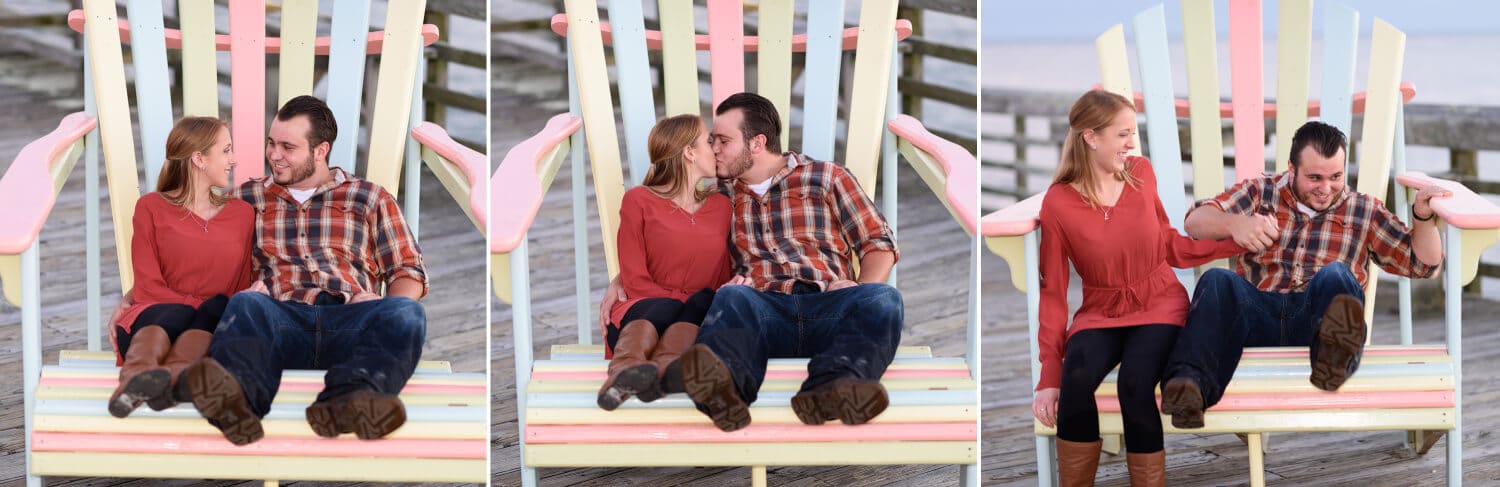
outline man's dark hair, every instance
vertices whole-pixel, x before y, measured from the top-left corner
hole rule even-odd
[[[722,115],[733,109],[740,109],[743,114],[743,118],[740,129],[744,137],[747,141],[757,135],[765,135],[767,151],[776,154],[781,154],[780,137],[782,129],[779,115],[775,106],[771,101],[757,94],[746,92],[742,92],[730,96],[721,102],[716,109],[715,115]]]
[[[324,142],[332,143],[336,139],[338,128],[332,112],[323,100],[309,95],[302,95],[287,101],[277,112],[276,119],[280,121],[288,121],[297,116],[306,115],[310,126],[307,136],[309,144],[309,150]]]
[[[1292,140],[1290,159],[1290,165],[1298,168],[1300,161],[1300,154],[1305,147],[1311,145],[1317,153],[1323,157],[1333,157],[1339,149],[1344,148],[1347,142],[1344,134],[1337,128],[1325,123],[1317,121],[1309,121],[1297,130]]]

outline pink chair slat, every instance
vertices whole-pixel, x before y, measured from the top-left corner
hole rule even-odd
[[[925,378],[970,377],[967,368],[950,370],[940,369],[925,369],[887,370],[882,378]],[[603,370],[596,371],[533,371],[531,380],[595,380],[602,381],[607,378],[607,373]],[[806,370],[768,370],[765,375],[766,379],[804,379],[808,376]],[[322,384],[315,384],[320,390]],[[110,381],[112,388],[114,381]]]
[[[1263,96],[1262,9],[1260,0],[1229,0],[1231,84],[1234,126],[1234,142],[1236,162],[1235,182],[1260,176],[1265,172],[1264,130],[1265,102]]]
[[[375,31],[368,34],[366,54],[379,54],[384,40],[384,31]],[[180,49],[182,45],[181,30],[168,28],[164,30],[167,49]],[[439,39],[439,30],[434,24],[424,24],[421,32],[424,46],[429,46]],[[85,22],[85,17],[80,9],[69,12],[67,21],[70,29],[81,33]],[[266,54],[276,54],[280,52],[281,41],[279,37],[266,37],[264,45]],[[217,51],[231,51],[231,35],[215,35],[215,45]],[[317,37],[314,49],[316,55],[328,55],[330,42],[329,37]],[[127,21],[119,20],[119,28],[122,43],[130,43],[130,29]]]
[[[526,444],[606,443],[778,443],[868,441],[973,441],[978,437],[975,423],[903,423],[889,424],[875,423],[852,426],[834,423],[813,426],[805,425],[753,425],[727,434],[710,425],[527,425],[526,432]]]
[[[1399,356],[1416,355],[1447,354],[1446,348],[1437,348],[1426,347],[1422,348],[1400,349],[1364,349],[1363,356]],[[1296,351],[1264,350],[1247,349],[1242,355],[1242,359],[1251,358],[1296,358],[1307,357],[1309,352],[1305,349]]]
[[[984,216],[980,222],[980,230],[982,235],[986,237],[996,237],[1019,236],[1030,232],[1038,227],[1038,217],[1041,204],[1047,192],[1043,191],[1026,199]]]
[[[33,434],[33,451],[124,453],[223,455],[244,456],[278,456],[482,459],[486,456],[488,444],[468,440],[385,439],[374,441],[359,440],[348,434],[336,439],[314,438],[283,438],[269,437],[248,445],[236,446],[219,436],[110,434],[39,432]]]
[[[855,50],[857,43],[858,27],[851,27],[843,29],[841,46],[842,50]],[[559,36],[566,37],[568,25],[566,14],[555,14],[551,21],[551,30]],[[659,51],[662,47],[662,33],[658,30],[645,30],[647,49]],[[898,19],[895,26],[897,41],[910,37],[912,30],[911,21]],[[792,52],[805,52],[807,47],[807,34],[795,34],[792,38]],[[743,51],[748,52],[757,52],[759,48],[759,37],[754,35],[744,35],[743,40]],[[695,49],[701,51],[710,51],[710,35],[695,35]],[[600,22],[600,29],[605,45],[612,45],[612,28],[608,22]]]
[[[50,171],[50,163],[97,125],[97,119],[82,112],[68,114],[52,132],[27,144],[16,156],[0,181],[0,244],[0,254],[19,254],[27,250],[37,238],[56,200],[56,190]]]
[[[473,215],[482,227],[486,225],[488,212],[485,172],[489,162],[486,156],[454,141],[442,127],[430,122],[422,122],[411,130],[412,137],[422,145],[448,160],[460,166],[470,186],[469,206]]]
[[[265,173],[265,40],[265,3],[261,0],[237,0],[230,3],[229,27],[231,62],[232,137],[238,151],[237,160],[247,162],[236,167],[234,184],[238,185],[250,179],[263,177]]]
[[[907,115],[899,115],[886,124],[893,134],[932,155],[942,165],[946,175],[946,199],[958,218],[962,226],[972,234],[977,227],[978,207],[978,163],[974,156],[963,148],[952,142],[932,134],[916,119]]]
[[[1332,393],[1323,392],[1299,393],[1236,394],[1230,393],[1208,411],[1307,410],[1334,409],[1426,408],[1450,408],[1454,406],[1454,398],[1451,390],[1439,391],[1348,392]],[[1099,412],[1120,412],[1119,402],[1112,396],[1097,396],[1096,401]]]
[[[743,6],[741,0],[709,0],[708,4],[710,57],[712,93],[712,106],[716,106],[730,95],[744,91],[744,41]]]
[[[39,382],[40,386],[92,388],[106,388],[111,390],[117,386],[117,379],[109,378],[87,378],[49,377],[43,376]],[[408,384],[402,389],[402,393],[455,394],[483,394],[486,389],[483,385],[474,386],[470,385]],[[317,381],[283,381],[279,389],[283,391],[320,391],[325,387],[320,377]]]
[[[1416,91],[1413,82],[1402,82],[1399,86],[1402,96],[1402,103],[1408,103],[1414,98]],[[1174,104],[1176,116],[1184,118],[1190,117],[1188,100],[1184,98],[1174,99]],[[1353,102],[1353,114],[1364,114],[1367,92],[1359,92],[1354,95]],[[1220,106],[1220,118],[1232,118],[1234,114],[1234,105],[1229,102],[1222,102]],[[1321,115],[1321,102],[1317,100],[1309,100],[1307,114],[1310,117]],[[1263,107],[1263,118],[1272,118],[1276,116],[1277,105],[1273,102],[1264,102]],[[1144,113],[1143,96],[1141,92],[1135,92],[1133,96],[1138,112]],[[1093,88],[1098,89],[1101,85],[1095,84]]]
[[[582,127],[582,119],[569,114],[561,114],[553,117],[540,132],[512,148],[506,155],[490,182],[494,196],[489,203],[489,214],[497,217],[488,228],[488,237],[491,253],[508,253],[516,249],[523,240],[542,202],[546,189],[541,187],[541,179],[536,170],[547,154]]]
[[[1500,227],[1500,207],[1458,182],[1434,178],[1418,172],[1407,172],[1397,176],[1398,183],[1409,188],[1420,188],[1430,186],[1439,186],[1451,192],[1451,196],[1431,199],[1432,209],[1446,222],[1459,228],[1472,229],[1487,229]]]

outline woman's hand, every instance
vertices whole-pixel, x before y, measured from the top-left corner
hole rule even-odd
[[[610,281],[600,305],[599,322],[601,327],[607,326],[609,321],[610,311],[616,302],[623,302],[628,300],[628,299],[618,276]]]
[[[1055,427],[1058,401],[1060,390],[1059,388],[1046,388],[1036,392],[1033,404],[1033,411],[1034,417],[1047,427]]]
[[[254,292],[269,296],[269,291],[267,287],[263,281],[258,280],[251,283],[250,286],[239,292]]]
[[[723,289],[725,287],[737,285],[750,286],[752,283],[751,279],[742,275],[735,275],[719,287],[719,289]]]
[[[133,297],[133,290],[125,293],[114,308],[108,321],[104,323],[111,345],[117,343],[117,326],[116,324],[126,308],[134,304]]]

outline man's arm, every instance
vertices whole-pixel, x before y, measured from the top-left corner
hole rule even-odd
[[[1434,212],[1430,205],[1430,200],[1434,197],[1444,197],[1452,195],[1447,191],[1435,186],[1430,186],[1419,190],[1414,199],[1412,225],[1412,244],[1413,252],[1418,260],[1427,265],[1441,265],[1444,257],[1443,245]],[[1416,218],[1419,216],[1427,220]]]
[[[885,283],[888,279],[889,273],[895,262],[895,257],[892,252],[883,250],[873,250],[866,253],[860,260],[860,272],[858,278],[859,284],[872,283]]]
[[[391,281],[387,286],[386,293],[387,297],[394,297],[398,296],[418,300],[423,296],[423,284],[415,279],[404,276],[400,276]]]
[[[1260,252],[1274,244],[1279,238],[1279,228],[1274,217],[1265,215],[1248,215],[1228,214],[1212,204],[1198,207],[1189,212],[1184,222],[1184,229],[1190,237],[1200,240],[1217,240],[1231,238],[1242,247],[1252,252]]]

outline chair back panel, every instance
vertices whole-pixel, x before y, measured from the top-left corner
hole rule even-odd
[[[187,116],[219,116],[219,107],[216,36],[213,2],[178,1],[182,41],[183,113]],[[148,167],[147,174],[152,174]]]
[[[757,79],[756,92],[771,101],[777,107],[782,130],[779,142],[784,149],[789,147],[791,94],[792,36],[795,4],[790,0],[763,0],[759,7],[757,59],[756,63]]]
[[[231,76],[231,113],[232,137],[236,144],[236,160],[248,162],[236,166],[234,184],[240,184],[250,179],[265,177],[265,140],[266,134],[265,97],[265,2],[260,0],[231,0],[229,4]]]
[[[314,50],[318,12],[318,0],[283,0],[281,7],[281,20],[279,66],[279,80],[276,106],[282,106],[289,100],[297,96],[312,94],[314,74]]]
[[[666,116],[699,113],[699,89],[696,54],[696,33],[694,27],[692,0],[658,0],[662,42],[662,65]]]
[[[848,118],[844,164],[868,195],[874,195],[877,185],[878,166],[880,161],[882,137],[886,134],[886,123],[891,117],[886,113],[892,88],[891,80],[896,42],[895,29],[897,0],[866,0],[861,3],[860,24]]]
[[[1282,0],[1279,4],[1277,46],[1276,135],[1276,157],[1274,161],[1275,172],[1286,170],[1289,159],[1292,135],[1308,120],[1308,104],[1311,57],[1311,38],[1312,0]]]
[[[802,112],[802,152],[815,159],[830,160],[834,157],[837,125],[839,80],[842,67],[842,40],[845,0],[824,0],[809,3],[806,22],[807,36],[804,76],[804,94]]]
[[[1229,18],[1231,70],[1231,91],[1233,110],[1233,130],[1236,166],[1236,182],[1260,176],[1265,172],[1264,151],[1264,98],[1262,71],[1263,54],[1262,37],[1262,9],[1260,0],[1230,0],[1228,10]]]
[[[725,99],[731,95],[746,90],[744,80],[744,38],[743,5],[742,0],[708,0],[707,5],[711,79],[711,106],[716,107]]]
[[[1172,226],[1179,229],[1183,228],[1183,219],[1187,209],[1183,194],[1182,162],[1176,119],[1174,94],[1163,6],[1157,5],[1138,14],[1134,21],[1145,113],[1149,122],[1146,127],[1152,144],[1148,153],[1156,176],[1159,198]]]
[[[1391,178],[1391,167],[1398,113],[1401,108],[1400,78],[1404,60],[1405,35],[1383,20],[1376,17],[1371,40],[1366,102],[1359,154],[1359,174],[1358,191],[1384,200]],[[1375,295],[1379,272],[1375,263],[1371,262],[1367,271],[1365,318],[1367,324],[1373,321]]]
[[[1128,99],[1134,99],[1124,35],[1123,25],[1118,24],[1108,29],[1094,40],[1099,61],[1099,68],[1101,76],[1101,89],[1124,96]],[[1129,152],[1133,155],[1142,155],[1139,133],[1131,137],[1135,147]],[[1136,109],[1141,110],[1142,106]]]
[[[382,186],[393,196],[400,195],[399,186],[403,159],[406,155],[405,146],[408,142],[415,82],[423,44],[421,31],[423,14],[426,9],[426,0],[401,0],[388,3],[375,104],[370,125],[366,179]]]
[[[140,193],[139,180],[136,175],[135,149],[127,100],[125,75],[115,3],[111,0],[89,0],[84,3],[86,38],[91,67],[92,83],[98,110],[98,136],[104,157],[111,214],[114,224],[115,249],[123,249],[117,252],[121,289],[132,289],[133,281],[130,252],[122,250],[131,248],[133,208]]]
[[[566,0],[568,24],[568,41],[579,110],[584,121],[584,127],[600,223],[608,275],[611,279],[619,273],[615,238],[619,223],[618,214],[624,190],[619,147],[614,117],[614,104],[610,92],[609,77],[604,54],[602,31],[594,0]]]
[[[1358,12],[1345,5],[1330,2],[1324,7],[1323,46],[1323,62],[1319,116],[1320,120],[1337,128],[1345,134],[1352,134],[1352,99],[1354,91],[1355,60],[1357,50]]]
[[[370,3],[363,0],[335,0],[331,24],[327,80],[330,87],[327,102],[335,117],[336,123],[349,135],[336,139],[329,154],[329,163],[351,173],[355,171],[361,108],[364,91],[365,69],[368,54],[366,39],[370,24]]]
[[[165,159],[165,142],[173,122],[169,74],[166,57],[162,9],[162,2],[155,0],[130,0],[127,4],[130,26],[133,33],[131,45],[132,61],[135,67],[135,85],[137,114],[142,145],[141,149],[145,164],[145,183],[147,190],[154,190],[160,169]]]
[[[657,119],[652,82],[651,68],[647,55],[644,21],[641,0],[609,0],[609,16],[613,30],[613,47],[620,100],[619,107],[624,129],[626,150],[630,180],[643,181],[650,163],[647,141],[651,129]]]
[[[1221,128],[1217,50],[1217,36],[1212,2],[1184,2],[1182,6],[1184,51],[1186,57],[1189,98],[1191,152],[1193,163],[1194,199],[1205,199],[1216,195],[1224,190],[1223,143]]]

